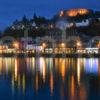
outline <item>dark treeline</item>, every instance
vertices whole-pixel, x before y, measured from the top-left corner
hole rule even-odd
[[[55,30],[58,30],[55,27],[56,21],[59,21],[59,16],[57,15],[52,18],[53,19],[48,19],[44,17],[40,16],[37,16],[35,12],[32,18],[30,18],[30,19],[25,16],[23,16],[21,20],[16,19],[12,24],[12,25],[6,28],[3,33],[2,36],[11,36],[17,38],[24,37],[25,34],[23,34],[27,31],[28,34],[26,34],[30,37],[36,38],[37,37],[42,37],[47,35],[51,35],[48,33],[52,33],[50,32],[54,33],[55,36]],[[79,33],[92,36],[100,36],[100,11],[97,11],[93,12],[91,14],[85,15],[78,15],[75,17],[71,17],[67,18],[67,21],[75,23],[85,21],[87,18],[90,22],[89,26],[83,27],[75,27],[75,29],[77,32],[78,33]],[[53,30],[52,28],[53,26]]]
[[[48,27],[51,22],[52,21],[44,17],[38,16],[35,14],[34,14],[33,18],[30,19],[25,16],[23,16],[21,20],[17,20],[17,18],[12,24],[12,25],[6,28],[3,33],[3,36],[12,36],[16,38],[23,37],[26,30],[27,30],[28,34],[28,36],[32,36],[34,38],[38,36],[41,37],[47,34]]]

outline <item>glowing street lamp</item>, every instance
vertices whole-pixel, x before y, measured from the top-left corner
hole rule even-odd
[[[65,43],[61,43],[61,47],[64,48],[65,47]]]
[[[98,43],[98,48],[100,48],[100,40]]]
[[[18,49],[19,47],[19,43],[18,42],[14,42],[13,45],[14,47]]]
[[[46,43],[43,43],[42,46],[44,49],[46,47]]]
[[[42,46],[41,46],[43,50],[44,54],[45,52],[46,43],[42,43]]]
[[[76,47],[81,47],[82,43],[81,45],[81,42],[78,41],[76,45],[78,46]]]
[[[0,50],[2,50],[2,48],[4,47],[0,46]]]
[[[60,13],[60,17],[61,17],[65,14],[64,13],[62,10]]]

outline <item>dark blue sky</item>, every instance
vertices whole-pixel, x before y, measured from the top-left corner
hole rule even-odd
[[[16,19],[20,19],[23,15],[25,15],[29,17],[32,17],[35,11],[37,14],[37,15],[49,17],[49,18],[53,16],[55,14],[60,10],[63,9],[78,8],[90,8],[99,10],[100,8],[100,0],[0,0],[0,29],[1,29],[10,24]]]

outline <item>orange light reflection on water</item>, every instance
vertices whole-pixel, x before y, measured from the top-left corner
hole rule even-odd
[[[50,78],[50,90],[52,96],[53,94],[53,90],[54,92],[53,88],[54,90],[54,81],[52,72],[51,71]]]
[[[9,79],[11,82],[12,88],[12,92],[14,93],[17,91],[25,93],[26,87],[27,85],[27,88],[34,89],[34,91],[38,93],[39,89],[43,89],[42,88],[47,86],[50,92],[50,94],[52,97],[55,92],[57,89],[57,93],[61,94],[62,96],[63,97],[70,94],[70,98],[73,100],[76,96],[76,93],[79,97],[76,98],[80,98],[84,100],[87,98],[87,92],[86,90],[87,86],[84,81],[84,75],[93,73],[97,75],[99,74],[100,76],[100,67],[99,69],[100,61],[97,59],[86,59],[80,58],[76,59],[68,58],[28,58],[27,60],[23,59],[15,58],[5,58],[7,59],[0,58],[0,75],[2,75],[4,79],[8,79],[9,74],[10,75]],[[77,94],[76,92],[77,89]]]

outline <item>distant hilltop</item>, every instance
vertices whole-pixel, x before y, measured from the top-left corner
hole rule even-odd
[[[82,15],[93,14],[93,10],[82,8],[78,9],[76,9],[64,10],[60,11],[59,16],[62,17],[67,17],[65,16],[70,17],[75,17],[79,15]]]
[[[100,18],[100,11],[95,11],[91,9],[81,8],[77,9],[75,9],[63,10],[59,11],[53,18],[55,20],[63,19],[67,19],[67,21],[71,19],[71,22],[73,20],[84,19],[88,19],[93,18],[91,19]]]
[[[84,34],[92,36],[93,34],[93,36],[97,36],[99,35],[100,37],[100,11],[95,11],[91,9],[79,8],[80,9],[75,9],[63,10],[59,11],[56,15],[54,15],[52,19],[48,19],[42,16],[37,16],[35,12],[32,18],[30,18],[30,19],[25,16],[20,20],[15,20],[12,24],[12,25],[6,28],[3,33],[4,36],[13,36],[19,38],[19,37],[23,37],[25,29],[26,30],[28,30],[29,36],[31,36],[35,38],[38,37],[42,37],[49,34],[49,33],[56,32],[54,31],[60,28],[61,29],[65,24],[66,28],[66,29],[70,29],[74,27],[78,34],[79,33]]]
[[[68,28],[75,27],[78,33],[82,33],[88,35],[97,35],[95,36],[99,35],[100,37],[100,11],[95,11],[91,9],[79,8],[80,9],[75,9],[63,10],[59,11],[53,18],[54,24],[55,22],[55,27],[58,28],[64,28],[64,27]]]

